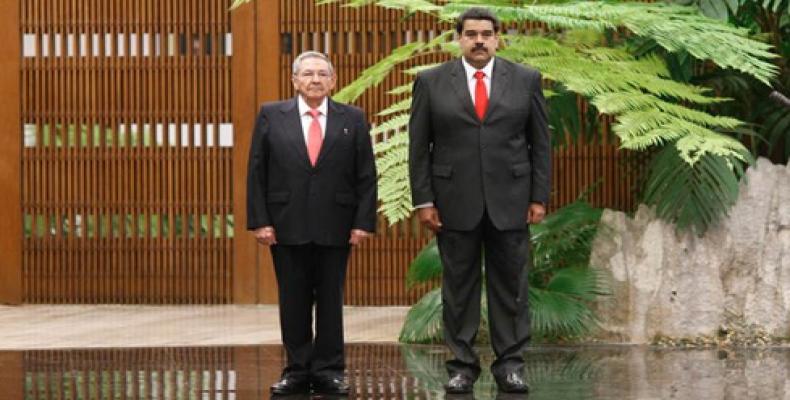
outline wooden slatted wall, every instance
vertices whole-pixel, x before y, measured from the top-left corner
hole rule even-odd
[[[233,132],[230,115],[230,63],[231,47],[228,0],[20,0],[23,52],[21,76],[21,106],[24,140],[22,159],[22,211],[25,223],[23,250],[24,302],[36,303],[230,303],[233,218],[231,193]]]
[[[390,54],[392,50],[411,41],[431,38],[452,27],[447,24],[439,24],[432,18],[419,14],[405,20],[401,12],[371,6],[360,9],[345,8],[335,5],[316,6],[313,0],[280,0],[280,14],[280,92],[283,99],[295,95],[290,79],[293,59],[300,53],[307,50],[319,50],[329,55],[337,71],[338,79],[337,87],[341,88],[353,81],[361,71]],[[432,236],[413,220],[390,226],[380,217],[378,235],[362,246],[353,250],[347,279],[346,304],[363,305],[411,304],[421,297],[430,287],[424,286],[411,290],[405,288],[404,279],[409,263]],[[551,210],[574,201],[585,190],[595,187],[588,197],[597,206],[627,209],[634,204],[633,189],[636,185],[632,162],[639,161],[634,154],[618,150],[618,145],[609,132],[609,119],[604,119],[603,123],[605,135],[589,135],[596,140],[557,148],[553,159],[554,177]],[[395,72],[384,80],[380,86],[364,94],[354,104],[364,109],[373,124],[380,123],[384,119],[375,115],[395,101],[404,98],[386,94],[388,90],[410,82],[411,76]],[[401,69],[428,62],[439,62],[447,60],[447,56],[427,55],[407,63]],[[526,32],[543,28],[539,23],[508,27]],[[582,114],[586,112],[586,103],[580,100]]]
[[[401,45],[416,39],[429,38],[448,28],[422,15],[404,21],[400,12],[370,7],[358,11],[333,5],[316,7],[313,0],[256,0],[254,12],[237,10],[232,35],[228,0],[2,0],[18,6],[17,31],[21,48],[21,66],[4,65],[3,87],[20,87],[20,116],[2,109],[0,115],[13,123],[9,132],[22,137],[20,162],[15,149],[2,151],[8,162],[21,164],[21,213],[23,217],[21,297],[13,292],[20,287],[13,268],[4,267],[0,297],[30,303],[217,303],[275,301],[273,278],[263,249],[254,245],[243,228],[243,178],[255,101],[294,96],[289,80],[292,60],[301,50],[316,49],[330,54],[338,71],[340,88],[353,80],[357,74]],[[413,304],[428,288],[407,290],[403,282],[409,262],[432,237],[413,220],[390,226],[381,218],[378,236],[352,252],[345,303],[357,305]],[[600,141],[561,147],[555,150],[553,209],[568,203],[602,177],[603,181],[589,196],[595,205],[628,210],[633,204],[634,174],[624,172],[635,157],[619,150],[609,134]],[[394,73],[377,89],[362,96],[356,104],[365,110],[374,125],[382,120],[374,115],[395,99],[384,92],[409,81],[409,76]],[[14,237],[2,241],[3,248],[17,246]],[[540,29],[537,24],[516,28],[520,30]],[[430,55],[418,62],[444,60]],[[3,219],[12,228],[20,223]]]

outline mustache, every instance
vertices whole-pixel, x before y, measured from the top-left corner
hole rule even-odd
[[[472,51],[476,51],[480,50],[487,51],[487,48],[483,45],[475,45],[475,46],[472,50]]]

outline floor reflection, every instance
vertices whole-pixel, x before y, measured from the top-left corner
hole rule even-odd
[[[162,348],[21,351],[0,353],[0,399],[79,400],[86,399],[217,399],[240,400],[269,398],[268,387],[279,376],[284,356],[280,346],[246,346],[238,347]],[[526,376],[532,388],[530,399],[790,399],[790,348],[726,350],[664,350],[639,347],[588,346],[584,347],[532,347],[527,354]],[[446,397],[441,389],[446,377],[443,364],[448,354],[442,346],[410,346],[371,344],[347,345],[348,378],[352,388],[350,399],[526,399],[524,395],[498,395],[492,377],[485,371],[476,385],[474,395]],[[493,355],[483,348],[481,358],[484,365],[490,364]]]

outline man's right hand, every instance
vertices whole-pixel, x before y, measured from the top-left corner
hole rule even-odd
[[[272,245],[277,244],[275,233],[273,226],[266,226],[259,228],[254,231],[254,235],[258,243],[265,245]]]
[[[439,232],[441,229],[442,223],[440,222],[438,209],[435,207],[426,207],[422,208],[418,208],[418,216],[421,223],[429,229],[435,232]]]

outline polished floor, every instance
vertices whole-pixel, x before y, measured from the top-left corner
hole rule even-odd
[[[0,306],[0,400],[96,400],[137,399],[188,400],[241,400],[270,398],[268,388],[278,377],[284,365],[276,306],[85,306]],[[495,383],[485,368],[472,396],[451,397],[457,399],[631,399],[726,400],[745,399],[790,400],[790,348],[675,350],[633,346],[532,346],[527,353],[526,377],[533,389],[528,397],[497,394]],[[347,376],[352,389],[349,399],[443,399],[444,362],[450,356],[443,346],[398,345],[397,338],[407,307],[349,307],[345,309]],[[482,365],[490,364],[493,357],[489,348],[480,348]]]
[[[449,356],[442,346],[408,346],[392,344],[349,344],[347,348],[347,376],[352,389],[350,399],[618,399],[664,399],[715,400],[746,399],[789,400],[790,394],[790,349],[732,350],[660,350],[641,347],[533,347],[527,353],[526,375],[533,391],[527,396],[498,394],[489,373],[484,373],[476,384],[474,396],[445,396],[441,388],[445,378],[443,361]],[[282,346],[274,345],[226,347],[190,347],[0,351],[0,399],[223,399],[232,400],[269,399],[268,386],[277,379],[283,364]],[[490,350],[481,349],[483,363],[491,362]]]

